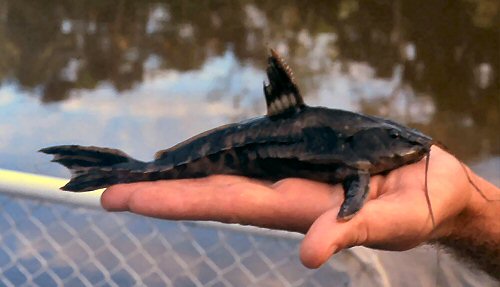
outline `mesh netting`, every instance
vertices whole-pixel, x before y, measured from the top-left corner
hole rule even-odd
[[[356,286],[360,283],[379,286],[384,283],[377,271],[352,251],[343,252],[319,270],[309,270],[302,266],[298,258],[299,238],[265,235],[258,229],[233,230],[189,222],[175,222],[148,218],[127,213],[112,213],[72,206],[0,195],[0,244],[0,285],[11,286],[214,286],[332,286]]]

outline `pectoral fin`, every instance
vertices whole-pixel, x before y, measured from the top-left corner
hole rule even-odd
[[[344,201],[341,206],[337,218],[343,220],[347,220],[351,218],[356,213],[361,209],[364,204],[369,191],[370,176],[369,171],[359,170],[357,174],[346,179],[342,184],[344,189],[345,197]]]

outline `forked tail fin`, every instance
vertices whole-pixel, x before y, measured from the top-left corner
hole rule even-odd
[[[140,172],[145,169],[146,163],[136,160],[119,150],[106,148],[92,147],[87,147],[75,145],[63,145],[61,146],[55,146],[42,149],[39,151],[44,153],[54,155],[53,161],[61,164],[68,168],[72,174],[72,178],[66,185],[60,188],[63,190],[79,192],[84,191],[88,191],[110,186],[114,184],[138,181],[142,179],[143,173]]]

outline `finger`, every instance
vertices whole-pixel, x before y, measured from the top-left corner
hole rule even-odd
[[[103,200],[103,205],[110,207],[116,206],[134,212],[145,215],[169,219],[200,220],[212,220],[230,223],[236,223],[305,232],[319,215],[339,202],[332,200],[332,187],[328,185],[299,179],[286,179],[274,185],[272,190],[268,184],[253,180],[231,176],[213,176],[204,179],[174,180],[116,186],[106,191]],[[115,198],[125,194],[122,198]]]
[[[396,201],[377,199],[368,202],[350,221],[337,221],[338,207],[327,211],[315,221],[307,233],[301,245],[300,255],[304,266],[311,268],[317,268],[327,261],[333,254],[345,248],[360,245],[376,248],[394,250],[405,250],[414,247],[424,241],[428,233],[428,219],[426,215],[412,210],[408,206]]]
[[[155,182],[149,182],[142,182],[123,184],[118,184],[110,187],[105,190],[101,196],[101,204],[103,208],[109,211],[129,211],[129,203],[131,195],[137,191],[141,192],[143,190],[158,188]],[[206,179],[208,178],[199,178],[197,179],[190,179],[190,186],[199,186],[207,184]],[[239,177],[230,177],[228,176],[225,181],[227,185],[228,184],[238,181],[240,182],[246,179],[245,178]],[[172,188],[176,188],[185,181],[173,180],[169,182]]]
[[[250,216],[244,212],[250,213],[249,209],[255,206],[260,206],[264,207],[274,201],[273,195],[268,188],[263,185],[249,183],[246,181],[225,181],[218,177],[213,177],[200,180],[184,180],[160,181],[148,186],[142,186],[132,194],[128,201],[128,205],[131,211],[141,214],[151,216],[171,219],[200,220],[215,220],[227,222],[235,222],[237,214],[245,213],[246,218]]]
[[[129,211],[128,205],[128,201],[132,193],[133,193],[140,187],[150,183],[132,183],[130,184],[120,184],[112,186],[106,189],[101,196],[100,200],[101,202],[101,206],[105,209],[109,211]]]
[[[298,178],[289,178],[279,181],[272,185],[272,188],[279,192],[282,197],[287,200],[288,208],[302,211],[306,214],[310,213],[314,214],[314,220],[323,213],[331,208],[340,204],[343,199],[343,191],[340,185],[333,185],[310,180]]]

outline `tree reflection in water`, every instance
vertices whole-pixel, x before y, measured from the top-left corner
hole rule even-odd
[[[286,47],[290,61],[296,68],[298,77],[321,73],[321,66],[309,62],[307,56],[313,47],[310,40],[329,34],[332,39],[324,46],[330,61],[337,63],[348,73],[348,67],[353,63],[364,63],[373,69],[374,77],[385,78],[391,77],[397,67],[402,68],[401,88],[419,96],[431,97],[436,111],[428,124],[412,124],[444,141],[459,157],[472,158],[478,155],[477,149],[493,155],[500,153],[500,140],[496,129],[500,122],[499,62],[500,40],[497,26],[500,8],[499,2],[487,0],[453,1],[367,1],[347,0],[330,3],[326,1],[204,1],[200,3],[189,1],[27,1],[0,0],[0,82],[15,81],[21,88],[39,91],[42,102],[62,101],[68,97],[73,89],[92,89],[103,82],[109,82],[119,91],[126,90],[141,82],[148,67],[185,71],[199,68],[208,58],[222,54],[230,47],[239,60],[263,67],[268,45]],[[369,99],[359,105],[363,112],[378,113],[388,104],[387,100]]]

